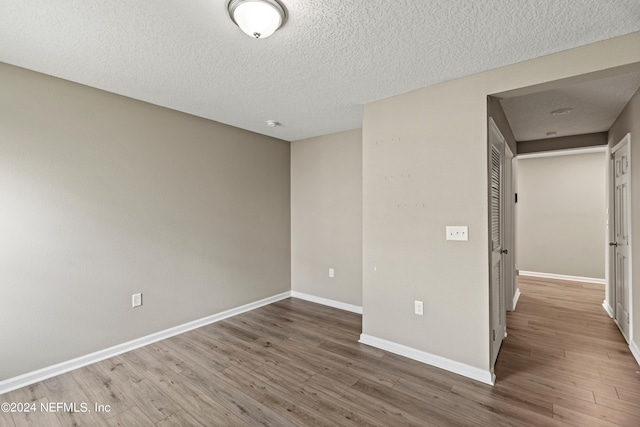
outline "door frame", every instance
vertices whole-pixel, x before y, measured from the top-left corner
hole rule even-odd
[[[629,344],[633,333],[633,308],[632,261],[629,265],[629,324],[628,337],[624,335],[617,321],[616,306],[615,271],[615,252],[609,245],[615,238],[614,216],[615,212],[615,176],[614,153],[627,144],[630,159],[632,149],[631,138],[631,134],[627,133],[613,148],[609,147],[607,149],[608,163],[607,183],[608,199],[608,229],[606,246],[606,262],[607,266],[606,271],[606,293],[603,305],[608,314],[614,321]],[[629,164],[629,184],[628,188],[629,194],[627,213],[629,232],[629,259],[633,261],[632,223],[631,219],[633,194],[632,189],[632,161]]]
[[[503,224],[505,240],[504,245],[508,252],[503,258],[504,267],[505,299],[505,307],[506,311],[514,311],[517,298],[517,278],[515,260],[516,255],[515,232],[515,183],[514,164],[516,158],[505,140],[504,177],[504,192],[506,196],[503,201],[504,211],[504,220]]]

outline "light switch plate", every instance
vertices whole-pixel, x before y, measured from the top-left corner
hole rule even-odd
[[[446,240],[461,241],[469,241],[468,234],[468,226],[446,226]]]

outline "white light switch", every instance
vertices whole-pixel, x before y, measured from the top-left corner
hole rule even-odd
[[[329,268],[329,276],[330,278],[334,278],[335,276],[335,272],[334,268]]]
[[[414,311],[416,315],[423,315],[424,311],[423,310],[423,302],[421,301],[414,301]]]
[[[468,226],[446,226],[446,240],[463,241],[468,241]]]

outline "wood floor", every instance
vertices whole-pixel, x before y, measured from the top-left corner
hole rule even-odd
[[[38,409],[35,413],[0,413],[0,426],[231,426],[242,425],[297,426],[465,426],[532,426],[563,425],[586,426],[611,425],[640,426],[640,370],[618,330],[602,308],[603,286],[521,277],[522,296],[515,312],[508,315],[508,334],[496,364],[497,384],[493,387],[357,343],[361,327],[361,316],[295,299],[285,300],[0,396],[0,402],[35,403]],[[90,411],[42,413],[39,406],[59,402],[87,404]],[[110,405],[110,412],[95,412],[95,404]]]

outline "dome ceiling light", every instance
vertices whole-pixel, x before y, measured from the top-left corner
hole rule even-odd
[[[286,17],[286,12],[282,5],[276,0],[231,0],[228,4],[227,9],[231,18],[240,28],[243,32],[252,37],[257,38],[265,38],[271,35],[284,24]]]
[[[550,115],[558,116],[565,115],[571,113],[573,110],[573,108],[569,107],[565,108],[561,108],[556,110],[551,111]]]

